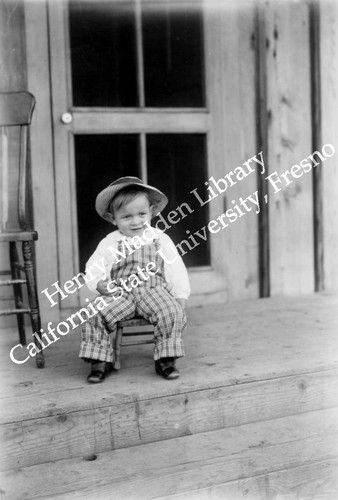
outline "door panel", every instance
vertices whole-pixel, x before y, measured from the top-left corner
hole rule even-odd
[[[116,178],[127,175],[140,176],[139,153],[139,134],[76,134],[74,137],[76,173],[77,219],[79,266],[79,270],[84,272],[86,262],[95,249],[98,243],[112,228],[96,212],[94,208],[97,194]]]
[[[148,174],[148,181],[166,193],[169,199],[168,205],[162,213],[167,222],[167,233],[179,247],[177,247],[187,267],[206,266],[210,265],[210,247],[209,242],[194,236],[194,232],[208,224],[209,216],[208,205],[201,207],[197,200],[190,192],[193,188],[192,179],[196,186],[202,186],[207,177],[206,134],[146,134],[146,143]],[[168,220],[168,212],[176,212],[172,221]],[[161,228],[166,227],[161,223]]]
[[[186,10],[174,8],[168,1],[162,9],[155,12],[147,6],[146,2],[141,3],[142,9],[142,42],[143,46],[145,106],[150,107],[189,107],[194,108],[205,107],[203,31],[202,12],[200,2],[196,1],[194,6]]]
[[[116,2],[98,1],[92,2],[88,1],[82,2],[72,0],[69,4],[69,21],[72,92],[73,105],[77,107],[138,107],[137,77],[137,58],[134,2],[130,1]]]

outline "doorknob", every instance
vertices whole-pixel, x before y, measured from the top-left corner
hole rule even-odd
[[[71,113],[67,112],[66,112],[62,114],[61,118],[61,122],[64,124],[69,124],[73,121],[73,117]]]

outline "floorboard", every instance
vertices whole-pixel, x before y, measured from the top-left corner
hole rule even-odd
[[[216,305],[188,309],[188,329],[185,335],[186,357],[177,362],[182,374],[178,380],[169,382],[155,375],[150,345],[136,348],[124,348],[122,352],[122,367],[119,373],[114,373],[102,384],[93,386],[86,383],[86,376],[89,370],[87,364],[78,359],[80,332],[76,330],[45,349],[46,369],[37,370],[33,358],[22,365],[16,365],[9,358],[9,351],[17,342],[17,332],[2,331],[0,338],[1,422],[9,422],[59,414],[61,409],[65,412],[93,409],[106,406],[107,398],[114,399],[116,404],[138,401],[216,387],[232,386],[298,374],[306,374],[338,367],[338,338],[336,334],[338,327],[337,294],[317,294],[304,297],[281,297],[232,303],[223,307]]]
[[[81,459],[64,460],[5,472],[2,482],[2,489],[9,499],[45,499],[50,498],[75,499],[121,499],[126,500],[137,499],[149,499],[197,490],[201,488],[212,487],[231,481],[253,477],[338,458],[338,408],[261,422],[164,441],[100,454],[94,462]],[[321,478],[316,475],[317,481]]]
[[[337,484],[333,477],[337,467],[338,377],[337,294],[324,293],[300,297],[281,297],[232,303],[224,307],[217,304],[188,308],[189,325],[185,337],[186,357],[177,362],[182,374],[178,380],[169,382],[154,374],[151,346],[124,348],[122,352],[122,368],[99,385],[86,384],[88,366],[78,359],[79,330],[64,337],[45,350],[46,368],[38,371],[33,358],[20,366],[9,360],[9,351],[18,341],[15,330],[3,329],[0,337],[1,413],[1,440],[0,459],[3,472],[1,499],[87,498],[123,500],[189,494],[195,492],[231,500],[255,498],[256,491],[270,499],[283,500],[297,499],[334,500]],[[83,459],[94,454],[98,457],[93,462]]]

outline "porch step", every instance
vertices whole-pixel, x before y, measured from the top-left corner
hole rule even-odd
[[[336,500],[338,496],[338,407],[227,428],[98,454],[96,460],[90,461],[79,458],[58,461],[4,472],[1,484],[3,500],[42,499],[78,500],[126,500],[166,498],[239,500],[291,499]]]
[[[5,470],[59,460],[80,457],[90,454],[95,454],[204,432],[283,417],[338,406],[338,369],[330,369],[314,372],[248,382],[233,381],[222,381],[206,388],[172,385],[166,381],[157,381],[166,390],[135,395],[130,398],[116,394],[91,402],[91,406],[86,406],[86,401],[82,400],[82,407],[76,407],[75,401],[69,406],[57,407],[51,406],[48,412],[40,414],[37,406],[35,410],[36,415],[20,413],[16,419],[8,421],[1,426],[1,431],[0,470]]]

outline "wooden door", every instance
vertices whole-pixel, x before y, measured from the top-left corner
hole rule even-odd
[[[97,192],[120,175],[136,175],[165,191],[170,199],[168,210],[163,213],[169,234],[179,246],[179,250],[189,269],[193,293],[202,296],[226,290],[226,253],[222,247],[223,235],[211,239],[207,229],[209,220],[218,215],[223,205],[221,198],[204,206],[192,190],[196,190],[202,200],[205,196],[205,184],[211,175],[217,178],[224,174],[224,166],[215,162],[215,148],[211,134],[212,116],[209,106],[212,79],[208,75],[208,60],[206,56],[206,34],[210,28],[207,24],[202,3],[196,2],[193,9],[186,7],[184,3],[160,2],[161,6],[154,9],[153,3],[136,1],[88,2],[71,1],[49,2],[53,119],[54,123],[55,177],[56,186],[59,266],[60,286],[84,269],[85,262],[101,238],[113,229],[95,213],[94,203]],[[79,297],[73,294],[64,303],[67,307],[78,305]],[[179,214],[174,218],[168,219],[168,212],[174,210]]]

